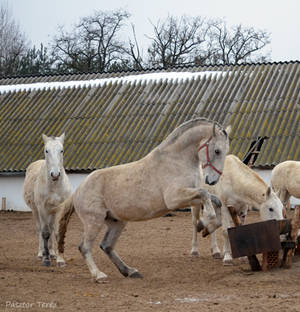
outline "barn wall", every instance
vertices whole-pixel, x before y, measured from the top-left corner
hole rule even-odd
[[[14,177],[6,176],[4,177],[0,177],[0,197],[6,197],[6,205],[8,210],[23,211],[31,211],[25,204],[22,193],[24,180],[24,177]],[[74,191],[81,182],[88,174],[68,174]],[[270,185],[271,170],[254,170]],[[296,204],[300,204],[300,199],[292,198],[291,202],[292,206]]]
[[[0,197],[6,197],[6,210],[25,211],[31,211],[26,205],[23,199],[23,191],[24,177],[5,176],[0,177]],[[81,182],[88,175],[84,174],[68,174],[74,191]]]

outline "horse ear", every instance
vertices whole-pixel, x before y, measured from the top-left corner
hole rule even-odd
[[[231,129],[232,129],[231,125],[228,125],[225,130],[228,135],[230,135]]]
[[[43,134],[42,133],[42,137],[45,144],[48,140],[49,139],[47,135]]]
[[[271,194],[271,189],[272,188],[268,187],[266,195],[266,198],[269,198]]]
[[[63,145],[64,142],[65,136],[65,133],[64,133],[59,137],[59,139]]]
[[[213,126],[213,135],[215,138],[216,134],[216,124],[214,121]]]

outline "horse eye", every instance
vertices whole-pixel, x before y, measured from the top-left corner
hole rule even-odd
[[[275,210],[273,208],[269,208],[269,211],[272,212]]]
[[[62,151],[61,149],[61,153],[64,153],[63,149]]]
[[[217,150],[216,148],[215,153],[217,155],[221,154],[221,152],[218,148]]]
[[[48,153],[48,150],[47,150],[44,152]]]

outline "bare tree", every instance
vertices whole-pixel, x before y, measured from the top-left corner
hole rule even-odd
[[[135,26],[132,24],[131,24],[133,36],[133,40],[129,39],[129,47],[124,50],[127,55],[128,55],[132,65],[132,69],[139,70],[143,70],[145,67],[146,66],[145,61],[143,58],[142,52],[139,44],[136,37]]]
[[[58,60],[58,65],[61,70],[68,71],[102,71],[109,70],[110,66],[122,61],[122,53],[126,45],[119,39],[119,34],[125,22],[129,17],[129,13],[121,10],[103,12],[98,10],[94,15],[82,18],[79,23],[75,26],[71,32],[65,32],[64,27],[60,27],[59,34],[54,40],[54,52]]]
[[[21,32],[19,26],[13,18],[8,6],[1,5],[0,10],[0,75],[10,75],[17,74],[20,59],[26,52],[28,47],[28,43],[25,37],[24,33]]]
[[[210,62],[214,63],[229,64],[237,64],[243,62],[254,62],[268,59],[267,55],[262,53],[262,49],[266,47],[270,42],[270,34],[264,30],[257,30],[252,27],[243,27],[241,24],[233,26],[229,28],[224,20],[217,20],[213,21],[210,21],[209,30],[207,33],[206,41]]]
[[[148,49],[149,65],[152,66],[161,66],[165,67],[172,66],[184,63],[186,64],[193,63],[196,56],[202,54],[201,45],[205,39],[205,35],[207,30],[205,20],[200,17],[190,17],[184,16],[180,18],[170,16],[163,22],[159,21],[156,25],[153,24],[154,35],[152,37],[148,36],[146,37],[152,41]]]

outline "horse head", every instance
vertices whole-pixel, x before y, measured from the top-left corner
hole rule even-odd
[[[57,181],[61,175],[61,171],[63,167],[63,153],[64,151],[63,146],[65,135],[66,134],[63,134],[59,137],[49,137],[44,134],[42,135],[44,142],[44,151],[46,163],[47,170],[49,175],[49,178],[53,181]]]
[[[227,127],[226,130],[223,129],[218,125],[214,122],[212,127],[212,131],[210,137],[204,141],[201,142],[198,150],[198,154],[199,160],[202,165],[202,169],[205,183],[211,185],[216,184],[222,174],[222,171],[224,166],[225,158],[229,150],[229,139],[230,127]]]
[[[274,219],[278,220],[283,219],[283,205],[279,198],[273,190],[269,187],[264,195],[267,199],[261,204],[260,209],[260,215],[262,220],[269,220]]]

